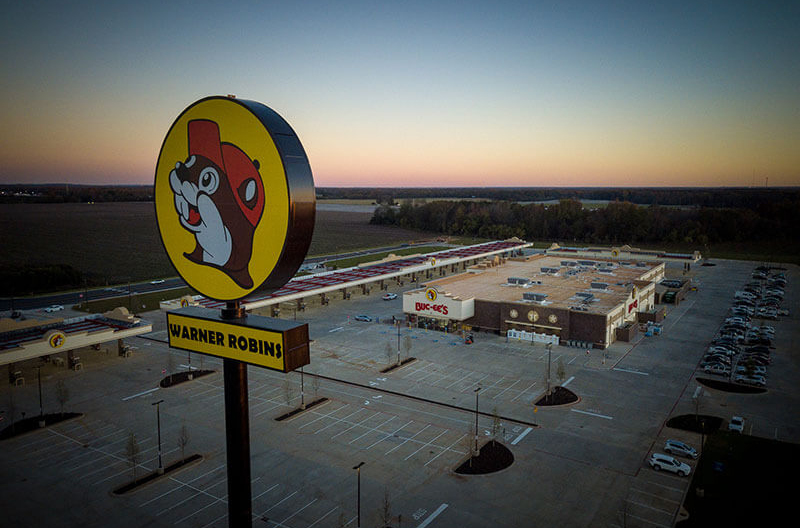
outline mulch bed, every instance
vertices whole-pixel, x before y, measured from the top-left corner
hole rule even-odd
[[[400,368],[417,360],[413,357],[410,357],[403,360],[398,364],[394,364],[379,371],[382,373],[388,373]]]
[[[766,389],[762,388],[734,383],[717,379],[702,378],[698,377],[696,381],[707,387],[714,389],[733,393],[748,394],[761,394],[766,392]]]
[[[462,463],[455,471],[455,473],[465,475],[479,475],[493,473],[504,469],[510,466],[514,462],[514,457],[510,450],[499,442],[493,440],[480,447],[478,456],[472,456]]]
[[[203,459],[202,455],[198,454],[194,454],[190,456],[173,463],[165,467],[163,473],[160,474],[156,471],[150,473],[131,482],[112,490],[114,495],[120,495],[131,492],[147,484],[165,476],[172,472],[177,470],[191,463]]]
[[[328,398],[323,397],[306,404],[305,408],[297,408],[290,411],[280,416],[275,418],[276,421],[284,421],[307,411],[314,407],[322,404],[328,401]]]
[[[569,404],[577,402],[579,399],[577,395],[568,389],[560,386],[552,387],[551,396],[544,395],[534,404],[537,406],[552,406]]]
[[[191,381],[189,378],[190,373],[194,379],[216,372],[215,370],[194,370],[192,371],[184,371],[172,374],[167,376],[160,381],[160,387],[166,388],[186,382]]]
[[[700,414],[688,414],[678,416],[671,418],[666,422],[666,426],[669,427],[707,435],[716,432],[722,425],[723,419],[719,417]]]
[[[60,422],[83,416],[83,413],[60,413],[46,414],[40,417],[39,415],[28,417],[17,421],[0,431],[0,439],[7,439],[36,430],[43,429],[39,425],[39,421],[42,420],[45,422],[45,427],[54,425]]]

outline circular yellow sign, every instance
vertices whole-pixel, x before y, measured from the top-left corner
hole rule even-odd
[[[510,317],[513,318],[517,318],[518,314],[518,311],[515,309],[511,309],[509,313]]]
[[[436,289],[434,288],[428,288],[425,293],[427,299],[432,302],[436,301],[438,297],[438,293]]]
[[[527,317],[531,322],[535,322],[537,321],[539,316],[537,312],[532,310],[528,312]]]
[[[241,299],[266,282],[276,290],[293,275],[305,256],[313,230],[315,206],[310,167],[301,144],[287,123],[276,113],[260,103],[223,97],[209,97],[190,106],[176,119],[163,142],[155,173],[155,204],[159,231],[166,251],[177,272],[189,285],[210,298],[227,301]]]
[[[548,317],[548,321],[553,324],[557,322],[558,320],[557,316],[554,314],[550,314]]]
[[[49,345],[53,348],[59,348],[64,345],[66,338],[65,334],[61,332],[53,332],[48,339]]]

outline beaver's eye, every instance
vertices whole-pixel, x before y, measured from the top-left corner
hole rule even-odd
[[[199,190],[203,191],[208,194],[213,194],[217,190],[219,182],[219,178],[218,174],[214,168],[206,167],[200,174],[198,184]]]

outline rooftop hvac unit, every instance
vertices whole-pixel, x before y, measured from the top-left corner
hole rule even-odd
[[[530,279],[526,278],[516,277],[509,277],[507,278],[507,282],[508,284],[517,285],[526,285],[530,283]]]
[[[550,274],[557,274],[561,268],[544,267],[540,267],[541,273]]]
[[[605,290],[608,288],[608,284],[603,282],[592,282],[590,285],[592,289],[601,290]]]
[[[578,292],[574,295],[581,298],[583,302],[590,302],[594,299],[594,295],[593,293],[585,292]]]
[[[560,264],[565,267],[574,267],[578,265],[579,264],[575,261],[561,261]]]
[[[584,266],[588,266],[592,267],[595,266],[596,262],[595,261],[587,260],[580,260],[579,259],[578,264]]]
[[[547,298],[547,294],[542,293],[528,292],[524,292],[523,295],[523,300],[538,302],[542,302]]]

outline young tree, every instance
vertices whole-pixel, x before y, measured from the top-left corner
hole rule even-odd
[[[387,362],[391,362],[392,359],[394,355],[394,351],[392,346],[391,343],[387,342],[385,348],[385,353],[387,361]]]
[[[293,398],[293,389],[288,377],[285,377],[284,382],[284,394],[287,406],[291,407],[291,402]]]
[[[185,459],[185,448],[189,442],[190,438],[189,435],[188,430],[185,423],[183,423],[180,430],[177,441],[179,447],[181,451],[181,460]]]
[[[562,359],[560,358],[559,358],[557,366],[557,371],[556,373],[557,377],[562,385],[566,377],[566,373],[564,364]]]
[[[499,415],[498,408],[495,406],[492,411],[492,435],[495,439],[500,432],[502,428],[501,420]]]
[[[172,383],[172,378],[173,372],[175,368],[174,359],[171,352],[167,352],[166,359],[166,368],[165,366],[166,373],[169,377]]]
[[[140,460],[140,450],[134,433],[130,433],[128,439],[126,446],[126,456],[128,463],[132,468],[134,482],[136,482],[136,470]]]
[[[56,385],[56,396],[60,406],[60,413],[63,418],[65,404],[66,404],[70,397],[69,392],[63,380],[59,380]]]
[[[386,487],[384,491],[384,496],[382,505],[380,511],[380,515],[382,522],[382,527],[386,527],[390,526],[390,522],[392,521],[391,506],[388,487]]]
[[[312,380],[312,384],[314,393],[314,398],[317,399],[321,381],[319,375],[314,375]]]
[[[412,340],[410,335],[406,335],[404,338],[403,343],[403,347],[405,351],[406,355],[406,358],[408,358],[413,345]]]

